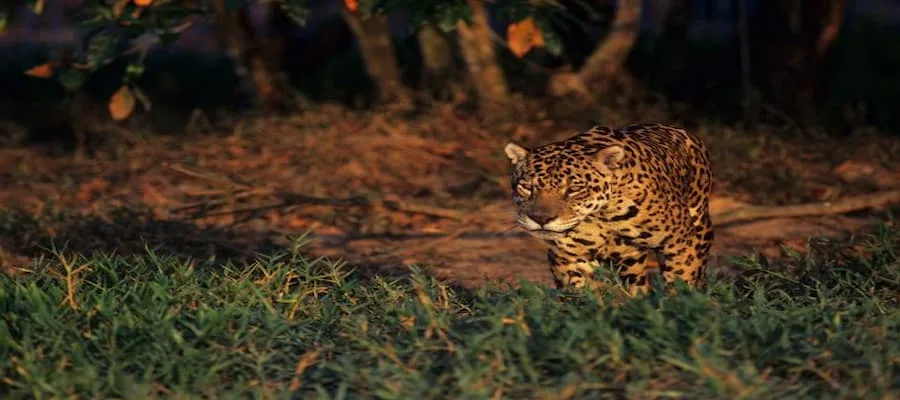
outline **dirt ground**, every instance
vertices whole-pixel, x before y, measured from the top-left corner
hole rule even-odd
[[[558,122],[537,111],[518,121],[491,129],[451,106],[438,106],[415,117],[386,111],[356,111],[325,105],[314,111],[283,118],[242,118],[198,128],[186,137],[141,134],[139,130],[110,127],[85,154],[58,153],[46,145],[19,145],[0,148],[0,204],[5,210],[0,221],[0,263],[11,272],[27,269],[28,259],[49,255],[53,246],[73,252],[105,251],[120,254],[137,253],[151,248],[181,256],[235,260],[291,245],[293,237],[309,231],[302,252],[342,260],[369,271],[402,271],[414,263],[437,276],[469,286],[494,278],[550,282],[542,244],[514,227],[507,180],[508,164],[501,148],[510,139],[529,146],[561,138],[587,127],[584,121]],[[752,132],[718,127],[696,129],[709,142],[716,168],[714,213],[751,204],[781,204],[834,200],[853,195],[900,188],[900,140],[863,132],[837,142],[802,138],[775,140],[777,132],[760,128]],[[722,265],[723,258],[758,251],[772,258],[782,255],[785,248],[803,251],[807,238],[819,235],[845,237],[863,232],[877,222],[884,222],[887,209],[874,209],[836,216],[766,219],[718,227],[712,266]],[[628,122],[607,117],[604,122],[614,125]]]

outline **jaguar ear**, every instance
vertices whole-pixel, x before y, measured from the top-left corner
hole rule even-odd
[[[526,158],[528,154],[528,150],[521,146],[514,143],[508,143],[505,147],[505,152],[507,156],[511,161],[514,166]]]
[[[621,165],[621,163],[625,156],[624,149],[618,145],[614,145],[603,149],[598,152],[596,156],[601,162],[611,170],[619,168]]]

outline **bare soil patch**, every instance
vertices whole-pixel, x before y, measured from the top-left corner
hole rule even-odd
[[[132,252],[149,247],[184,256],[236,260],[272,248],[291,245],[289,238],[307,232],[305,250],[312,255],[340,258],[371,271],[405,271],[408,265],[417,264],[439,277],[474,286],[486,279],[524,279],[549,283],[542,244],[519,231],[513,224],[503,145],[509,140],[531,145],[562,138],[588,126],[585,121],[559,122],[536,110],[523,115],[521,121],[491,128],[450,106],[437,106],[414,117],[383,110],[363,112],[328,105],[293,117],[238,119],[204,134],[187,137],[120,135],[86,157],[52,155],[39,146],[0,148],[0,204],[6,209],[0,236],[0,260],[7,269],[23,268],[28,259],[50,253],[48,247],[65,243],[68,251]],[[900,153],[900,140],[863,132],[835,143],[801,138],[778,139],[763,127],[752,131],[702,127],[695,130],[709,142],[716,166],[714,213],[753,204],[781,204],[831,200],[900,187],[900,166],[893,162]],[[719,227],[712,265],[720,265],[723,258],[756,250],[775,258],[786,249],[803,250],[808,236],[851,236],[885,219],[883,209],[863,213],[759,220]]]

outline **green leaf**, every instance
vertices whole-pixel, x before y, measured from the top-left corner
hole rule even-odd
[[[119,42],[119,37],[100,32],[92,37],[89,42],[86,52],[86,63],[93,72],[102,65],[102,63],[115,54],[116,48]]]
[[[467,4],[461,3],[456,3],[454,4],[448,4],[437,8],[434,18],[438,26],[445,32],[449,32],[455,29],[457,21],[460,20],[470,23],[472,18],[472,10]]]
[[[68,91],[73,92],[79,90],[84,84],[86,79],[85,75],[80,71],[75,69],[67,68],[60,71],[58,75],[59,81],[64,88]]]
[[[542,32],[544,40],[544,46],[547,51],[554,56],[560,56],[564,51],[562,39],[553,28],[553,26],[547,18],[539,17],[535,17],[535,23]]]
[[[145,70],[144,65],[139,63],[132,63],[127,66],[125,71],[126,75],[126,79],[134,80],[141,77]]]
[[[524,4],[519,2],[512,3],[506,2],[502,2],[495,8],[495,13],[498,18],[511,21],[520,21],[533,16],[534,12],[534,8],[528,4]]]
[[[93,4],[89,5],[86,5],[77,10],[75,16],[79,22],[80,27],[88,29],[94,29],[106,26],[109,22],[115,18],[111,7],[107,7],[100,5]]]
[[[304,26],[307,22],[310,12],[305,3],[305,0],[285,0],[281,2],[281,7],[287,17],[291,19],[296,24],[299,26]]]
[[[358,5],[357,11],[361,17],[366,18],[374,14],[377,14],[379,10],[378,7],[378,0],[359,0]]]

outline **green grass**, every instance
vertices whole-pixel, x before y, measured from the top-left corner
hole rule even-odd
[[[497,285],[471,291],[450,288],[419,272],[403,278],[365,278],[331,262],[305,259],[296,248],[244,265],[225,265],[171,258],[149,252],[138,256],[92,255],[85,257],[58,253],[35,262],[24,276],[0,276],[0,391],[7,399],[64,397],[95,398],[195,397],[332,398],[692,398],[703,399],[762,398],[897,398],[900,394],[900,311],[900,230],[884,228],[863,240],[868,257],[851,256],[846,243],[811,242],[809,253],[776,263],[755,256],[731,261],[741,272],[736,278],[713,273],[706,288],[631,299],[582,292],[565,294],[526,282],[516,288]]]

